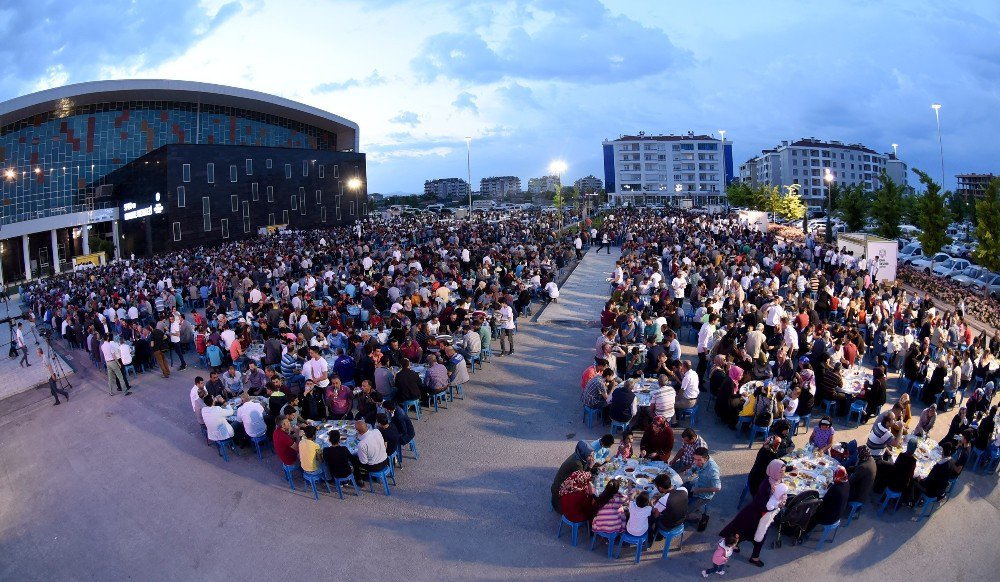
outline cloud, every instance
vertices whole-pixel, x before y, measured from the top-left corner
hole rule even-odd
[[[528,4],[524,2],[516,4],[514,22],[507,28],[509,16],[501,6],[486,15],[487,22],[476,22],[484,31],[509,30],[505,37],[489,41],[477,32],[446,32],[433,35],[426,39],[419,55],[410,62],[413,69],[424,81],[443,78],[484,83],[497,81],[507,77],[534,80],[559,80],[572,82],[615,83],[657,74],[685,65],[689,60],[689,54],[675,46],[664,31],[646,27],[625,15],[614,15],[597,0],[552,0]]]
[[[314,87],[313,91],[322,93],[340,91],[355,87],[370,87],[383,85],[388,81],[376,70],[363,79],[351,78],[341,82],[329,82],[323,83]]]
[[[462,91],[452,103],[452,106],[459,110],[468,110],[475,114],[479,113],[478,107],[476,104],[476,96],[469,92]]]
[[[402,111],[396,116],[390,119],[390,122],[400,124],[415,126],[419,124],[420,120],[417,113],[410,111]]]
[[[497,92],[505,101],[516,109],[528,107],[536,109],[541,107],[535,98],[532,90],[528,87],[516,82],[512,82],[507,85],[499,88]]]

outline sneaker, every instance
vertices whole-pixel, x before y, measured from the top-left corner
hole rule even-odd
[[[715,573],[721,576],[726,574],[724,570],[720,570]]]
[[[703,570],[702,569],[701,574],[703,578],[708,578],[708,574],[707,570]]]
[[[59,405],[62,403],[58,401],[57,401],[53,404],[55,405]]]
[[[181,365],[178,369],[178,371],[182,371],[186,369],[187,368],[186,363],[185,365]]]

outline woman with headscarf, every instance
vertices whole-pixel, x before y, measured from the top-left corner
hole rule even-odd
[[[559,489],[559,505],[560,513],[569,520],[576,523],[588,522],[596,515],[595,497],[593,493],[592,474],[586,470],[576,470],[561,485]]]
[[[559,467],[550,489],[551,495],[551,504],[554,510],[560,512],[560,489],[567,478],[575,472],[589,469],[594,464],[594,452],[587,441],[582,440],[577,443],[574,453]]]
[[[862,423],[867,423],[870,418],[876,416],[880,413],[882,406],[886,403],[887,383],[885,371],[882,367],[876,366],[873,370],[873,380],[871,384],[866,386],[866,390],[864,398],[866,404],[864,413],[862,416]]]
[[[765,565],[759,558],[766,532],[774,520],[778,511],[784,504],[787,498],[788,488],[782,481],[784,477],[784,464],[779,458],[770,462],[766,469],[766,480],[761,483],[751,502],[740,511],[720,532],[720,536],[724,538],[734,534],[739,534],[741,543],[745,541],[753,541],[753,552],[749,560],[751,564],[761,567]]]
[[[857,463],[849,472],[850,489],[849,502],[857,502],[866,503],[869,499],[874,486],[877,470],[877,465],[870,451],[866,445],[862,445],[858,447],[857,456]]]
[[[947,367],[939,361],[931,375],[930,379],[926,384],[921,396],[921,400],[927,405],[936,402],[938,395],[944,390],[944,384],[948,371]]]
[[[731,365],[727,373],[727,377],[723,380],[717,400],[717,412],[725,424],[731,429],[735,430],[740,410],[743,404],[739,394],[739,383],[743,374],[743,369],[735,365]]]
[[[998,410],[998,406],[992,406],[986,416],[982,421],[976,431],[975,437],[972,445],[977,449],[983,451],[988,451],[990,445],[994,440],[993,436],[996,426],[995,420]]]
[[[793,379],[793,384],[798,386],[801,390],[796,414],[800,417],[811,415],[814,403],[814,399],[816,390],[816,380],[808,357],[803,356],[799,361],[799,367]]]
[[[937,415],[937,408],[936,404],[931,404],[922,411],[916,426],[913,432],[914,436],[921,437],[929,436],[931,429],[935,426]]]
[[[904,503],[913,500],[913,489],[914,475],[917,463],[915,455],[919,442],[918,438],[910,438],[907,442],[905,451],[899,454],[891,467],[885,484],[888,489],[901,493],[901,499]],[[881,480],[881,474],[878,479]]]
[[[766,478],[766,471],[771,461],[779,458],[778,452],[778,448],[780,444],[781,438],[777,436],[769,436],[764,442],[763,446],[759,449],[754,462],[747,477],[747,484],[751,493],[756,492],[759,488]]]
[[[817,526],[829,526],[839,521],[848,503],[850,492],[849,476],[846,469],[839,465],[834,472],[834,481],[823,497],[806,533],[808,533]]]
[[[952,441],[955,436],[961,434],[965,429],[969,427],[969,420],[967,414],[967,408],[963,405],[953,418],[950,424],[949,429],[944,438],[940,442]]]
[[[673,430],[668,423],[666,418],[657,415],[653,420],[649,429],[643,433],[640,443],[640,456],[644,458],[669,462],[674,440]]]

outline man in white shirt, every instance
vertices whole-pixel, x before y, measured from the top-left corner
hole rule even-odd
[[[305,362],[302,367],[302,374],[306,380],[312,380],[319,387],[325,389],[329,384],[329,366],[327,361],[320,357],[320,351],[318,347],[314,346],[309,348],[309,353],[310,359]]]
[[[253,438],[260,437],[266,433],[266,424],[263,417],[264,413],[264,409],[262,405],[251,399],[247,392],[241,392],[240,397],[242,402],[241,406],[237,409],[236,415],[242,424],[243,430],[249,438]]]
[[[355,424],[359,440],[357,447],[357,459],[360,467],[369,472],[379,472],[388,466],[388,458],[385,444],[382,435],[379,431],[370,429],[365,421],[357,420]]]
[[[182,316],[176,313],[171,319],[169,327],[169,335],[171,351],[177,354],[180,360],[180,365],[178,370],[182,370],[186,369],[186,364],[181,347],[181,332],[183,327]]]
[[[124,386],[125,395],[131,395],[131,388],[127,380],[123,375],[120,360],[120,346],[116,343],[112,341],[110,335],[105,335],[105,340],[101,345],[101,351],[102,357],[106,366],[108,379],[109,395],[114,395],[115,391],[115,382],[117,381],[119,387]]]
[[[234,412],[232,407],[228,406],[224,397],[220,396],[213,397],[207,394],[203,400],[205,406],[202,410],[202,415],[209,439],[216,443],[230,439],[235,435],[234,429],[227,420]]]
[[[515,328],[513,311],[506,299],[501,299],[501,306],[499,310],[500,316],[500,345],[501,349],[500,356],[506,355],[508,353],[513,355],[514,351],[513,332]],[[505,343],[509,343],[509,352],[506,351]]]
[[[659,416],[663,417],[669,421],[673,418],[675,411],[676,392],[670,383],[667,375],[661,374],[658,379],[658,387],[650,393],[650,409],[653,413],[653,416]]]
[[[559,296],[559,292],[558,285],[553,281],[551,280],[545,285],[544,290],[548,299],[548,302],[556,302]]]
[[[688,409],[696,406],[699,393],[699,377],[696,371],[692,369],[690,360],[682,360],[681,365],[682,379],[680,392],[675,401],[675,407],[679,409]]]
[[[697,351],[699,359],[697,370],[699,377],[704,377],[707,365],[708,347],[709,340],[715,332],[717,323],[719,318],[717,314],[713,313],[708,316],[708,321],[701,326],[698,335]]]
[[[224,349],[228,351],[233,340],[235,339],[236,335],[234,330],[227,327],[220,335],[221,340],[223,344]]]

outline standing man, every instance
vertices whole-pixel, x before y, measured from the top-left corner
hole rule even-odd
[[[38,347],[37,352],[40,360],[47,373],[50,390],[50,392],[55,399],[54,405],[60,405],[59,395],[61,394],[68,402],[69,396],[67,392],[57,386],[57,376],[51,361],[50,358],[45,356],[42,348]]]
[[[21,351],[22,356],[19,362],[19,367],[30,367],[31,365],[27,360],[28,351],[24,340],[23,331],[23,322],[18,322],[15,334],[15,344],[17,349]]]
[[[697,373],[700,378],[705,378],[709,348],[708,345],[709,341],[716,330],[716,326],[719,318],[717,314],[713,313],[708,316],[708,322],[703,324],[699,330],[697,341],[697,352],[699,360],[697,367]]]
[[[166,333],[158,326],[152,329],[151,336],[151,341],[153,354],[161,370],[162,378],[169,378],[170,374],[170,369],[166,362],[163,352],[169,349],[169,342]]]
[[[121,386],[125,386],[125,395],[131,395],[130,387],[123,375],[120,363],[120,349],[111,339],[110,335],[105,335],[104,342],[101,344],[100,349],[106,366],[108,378],[109,395],[114,395],[115,389],[115,380]]]
[[[508,305],[506,297],[501,300],[501,306],[499,311],[500,315],[500,345],[501,349],[500,356],[506,355],[508,353],[513,355],[514,351],[513,332],[515,327],[512,308]],[[509,343],[509,352],[504,351],[506,343]]]
[[[170,350],[178,355],[180,362],[179,371],[186,369],[186,364],[181,347],[181,333],[183,328],[182,317],[180,314],[175,314],[171,319],[169,327]]]
[[[579,233],[574,240],[574,244],[577,261],[578,260],[582,259],[583,254],[582,256],[583,241]]]

